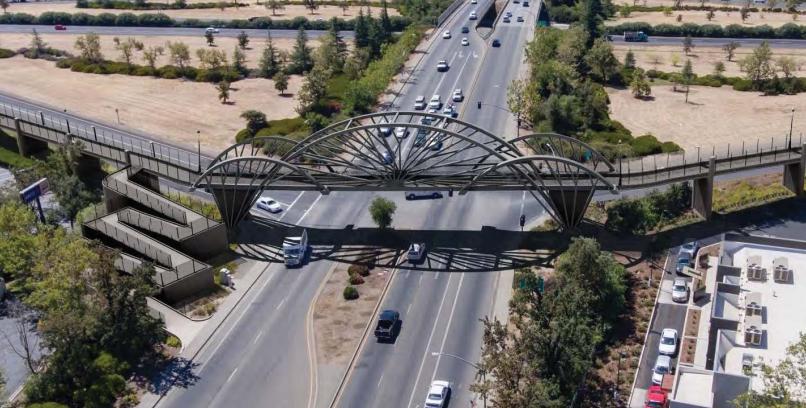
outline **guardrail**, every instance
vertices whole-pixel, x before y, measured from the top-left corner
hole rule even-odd
[[[450,5],[439,15],[437,19],[436,26],[437,28],[441,27],[444,23],[451,15],[457,9],[463,4],[465,0],[456,0]]]

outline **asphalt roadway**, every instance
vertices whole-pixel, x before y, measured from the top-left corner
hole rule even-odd
[[[80,26],[68,25],[66,30],[55,30],[53,25],[24,25],[0,24],[0,34],[7,33],[19,33],[30,34],[34,28],[41,34],[78,35],[92,32],[101,35],[130,36],[175,36],[204,37],[206,28],[168,27],[131,27],[109,26]],[[219,33],[215,33],[214,37],[237,37],[242,31],[247,33],[250,37],[255,38],[266,36],[269,30],[261,29],[241,29],[219,28]],[[299,30],[270,30],[273,38],[296,38]],[[306,30],[309,39],[315,39],[327,32],[323,30]],[[341,35],[346,39],[353,39],[353,31],[340,31]]]
[[[730,42],[738,42],[741,47],[751,48],[759,46],[762,42],[766,41],[773,48],[806,48],[806,40],[788,39],[768,39],[746,38],[716,38],[692,37],[693,43],[695,47],[721,47]],[[635,44],[635,46],[682,46],[683,37],[673,37],[649,36],[647,42],[625,42],[622,35],[611,35],[612,43],[619,44]]]

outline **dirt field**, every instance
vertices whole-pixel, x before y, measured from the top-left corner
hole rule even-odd
[[[788,134],[792,107],[796,109],[793,135],[799,135],[806,131],[806,94],[774,96],[766,97],[756,93],[735,91],[728,87],[718,88],[691,86],[688,104],[684,102],[684,93],[673,92],[671,85],[653,85],[652,90],[653,100],[644,101],[634,98],[628,90],[609,90],[611,117],[621,122],[636,135],[651,133],[662,141],[672,141],[689,151],[700,145],[707,152],[712,145],[724,148],[729,142],[735,147],[743,141],[755,143],[757,139],[767,140],[771,137],[783,138]]]
[[[145,132],[188,147],[196,147],[196,130],[201,130],[202,149],[211,154],[216,154],[233,143],[235,133],[244,127],[244,122],[239,116],[244,110],[253,109],[266,113],[269,119],[296,117],[296,100],[287,94],[296,94],[301,84],[301,77],[291,76],[286,97],[279,97],[272,81],[264,79],[244,79],[233,84],[232,104],[222,105],[217,98],[218,93],[212,84],[119,75],[101,75],[77,73],[57,68],[53,62],[41,60],[30,60],[18,56],[13,58],[0,60],[0,78],[13,78],[14,80],[0,81],[0,90],[82,115],[131,130]],[[115,109],[119,109],[121,124],[117,124]]]
[[[666,72],[680,72],[686,59],[691,60],[694,71],[697,75],[712,74],[716,62],[720,61],[724,63],[726,70],[724,76],[745,76],[740,70],[738,62],[752,52],[754,48],[746,47],[737,49],[733,61],[728,62],[724,51],[717,47],[695,47],[687,57],[683,51],[681,46],[649,46],[616,44],[614,48],[614,53],[620,61],[624,62],[624,57],[628,50],[633,50],[638,66],[645,69],[655,69]],[[791,56],[798,62],[798,76],[804,76],[804,69],[806,69],[806,49],[781,49],[775,48],[773,52],[774,56]],[[675,66],[671,63],[675,55],[681,61]]]
[[[372,317],[372,313],[390,274],[379,268],[373,269],[364,283],[356,286],[359,292],[360,296],[357,300],[345,301],[342,294],[348,278],[347,268],[342,266],[332,272],[316,303],[314,313],[314,328],[316,339],[317,359],[320,364],[343,364],[349,361],[360,340],[367,323]]]
[[[199,48],[208,48],[204,37],[160,36],[133,36],[137,40],[142,41],[145,47],[160,45],[164,47],[167,41],[177,42],[181,41],[188,45],[191,51],[192,60],[191,65],[195,65],[199,62],[195,55],[195,50]],[[78,35],[60,34],[42,34],[43,40],[51,47],[77,54],[79,53],[74,47],[75,42]],[[0,37],[0,47],[14,50],[30,46],[31,34],[14,34],[2,33]],[[261,54],[267,41],[263,36],[259,38],[250,38],[249,46],[245,53],[247,57],[247,67],[256,68]],[[107,60],[119,60],[120,54],[115,48],[113,40],[114,36],[100,36],[101,40],[102,52]],[[216,48],[225,51],[230,59],[233,51],[237,44],[237,38],[220,37],[215,40]],[[295,40],[291,39],[273,39],[274,45],[281,50],[291,51]],[[133,63],[145,65],[141,52],[135,52]],[[162,55],[157,62],[157,66],[169,64],[168,55]],[[318,44],[318,40],[309,40],[309,45],[315,48]],[[123,40],[128,37],[119,37]]]
[[[219,19],[225,20],[234,19],[245,19],[264,16],[276,19],[291,19],[301,16],[311,19],[329,19],[333,17],[346,18],[350,19],[358,14],[359,7],[350,7],[344,12],[338,6],[321,6],[312,14],[303,5],[286,5],[284,10],[277,10],[276,15],[272,16],[272,12],[262,5],[257,5],[251,1],[244,1],[250,6],[237,8],[231,7],[225,8],[223,12],[219,9],[201,9],[167,10],[162,11],[154,10],[125,10],[76,8],[74,2],[62,3],[35,2],[23,3],[12,3],[8,9],[9,13],[18,12],[38,15],[48,11],[75,13],[81,12],[93,15],[104,13],[118,14],[128,12],[137,14],[162,12],[173,18],[192,18],[204,20]],[[370,8],[374,16],[380,16],[381,8]],[[400,14],[395,9],[389,8],[387,12],[391,16]],[[202,2],[202,0],[190,0],[189,3]]]
[[[622,23],[635,22],[645,22],[653,25],[664,24],[680,25],[685,23],[706,24],[713,24],[726,26],[732,24],[738,24],[749,27],[762,25],[766,24],[772,27],[777,27],[789,23],[795,23],[801,25],[806,24],[806,17],[800,15],[797,20],[793,20],[791,14],[783,13],[762,12],[756,13],[750,13],[748,19],[742,22],[739,12],[732,12],[716,11],[713,19],[709,22],[706,17],[708,11],[684,11],[673,11],[672,15],[667,17],[661,12],[633,12],[629,17],[612,19],[605,22],[606,25],[617,25]],[[677,15],[682,15],[682,19],[679,23],[677,19]]]
[[[622,4],[649,6],[665,6],[672,7],[676,0],[632,0],[628,1],[622,0],[616,0],[613,4],[624,5]],[[726,6],[735,7],[740,7],[744,5],[744,3],[731,2],[716,0],[708,0],[703,3],[707,6],[720,7]],[[681,1],[681,5],[695,7],[704,4],[698,0],[685,0]],[[763,8],[764,7],[769,7],[774,1],[769,0],[764,4],[752,4],[753,7]],[[783,1],[779,1],[776,7],[783,7]]]

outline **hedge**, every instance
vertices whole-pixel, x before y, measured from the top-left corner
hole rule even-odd
[[[215,70],[203,69],[192,67],[186,67],[183,72],[177,67],[168,65],[154,69],[150,67],[134,64],[128,65],[122,62],[112,61],[103,61],[99,63],[91,63],[81,58],[65,58],[57,61],[57,67],[77,72],[99,74],[105,75],[110,74],[117,74],[137,76],[153,76],[168,79],[184,78],[198,82],[209,82],[216,83],[226,79],[229,83],[241,79],[239,73],[221,68]]]
[[[666,24],[652,25],[642,22],[635,22],[631,23],[624,23],[619,25],[606,27],[608,35],[620,35],[627,31],[642,31],[648,35],[675,37],[682,37],[686,36],[716,38],[751,38],[774,39],[806,39],[806,27],[793,23],[788,23],[776,28],[766,25],[752,27],[733,24],[724,27],[714,24],[706,24],[702,25],[687,23],[680,25]]]
[[[302,27],[309,30],[326,30],[330,28],[330,21],[311,21],[304,17],[298,17],[288,20],[273,20],[268,17],[261,17],[248,20],[237,19],[233,20],[205,20],[191,19],[175,20],[163,13],[146,13],[142,14],[122,13],[117,15],[110,13],[102,13],[96,16],[85,13],[45,12],[37,17],[26,13],[8,13],[0,15],[0,24],[43,25],[52,25],[56,24],[90,26],[135,26],[204,28],[212,25],[224,28],[247,29],[291,29],[296,30]],[[391,16],[390,20],[393,31],[403,31],[410,23],[409,18],[398,16]],[[354,20],[336,19],[338,30],[353,30]]]
[[[249,6],[245,3],[227,2],[211,2],[179,4],[175,2],[169,3],[146,3],[144,5],[138,5],[133,2],[116,0],[100,1],[84,1],[80,0],[75,3],[77,8],[101,9],[150,10],[175,9],[206,9],[221,8],[222,4],[226,8],[232,7]]]
[[[16,55],[16,52],[12,50],[3,48],[0,48],[0,59],[8,58],[12,57]]]
[[[693,79],[691,85],[718,87],[725,85],[731,86],[735,91],[761,91],[768,95],[787,94],[794,94],[806,92],[806,77],[796,78],[776,78],[766,81],[758,86],[754,86],[753,82],[747,79],[739,77],[731,77],[711,75],[698,76],[695,74]],[[660,79],[680,83],[682,82],[681,73],[671,73],[654,70],[647,70],[647,77],[651,79]]]
[[[623,4],[615,6],[620,10],[626,8],[633,12],[664,12],[667,8],[676,11],[706,11],[739,12],[742,8],[731,6],[710,6],[688,5],[682,5],[679,7],[657,6],[648,6]],[[748,12],[762,12],[785,13],[791,13],[792,10],[780,8],[768,8],[762,9],[755,7],[749,7]],[[805,14],[799,11],[798,14]]]

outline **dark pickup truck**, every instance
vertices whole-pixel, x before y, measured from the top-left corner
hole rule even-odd
[[[392,341],[397,336],[399,327],[399,312],[392,310],[384,310],[379,316],[377,325],[374,333],[376,338],[380,341]]]

